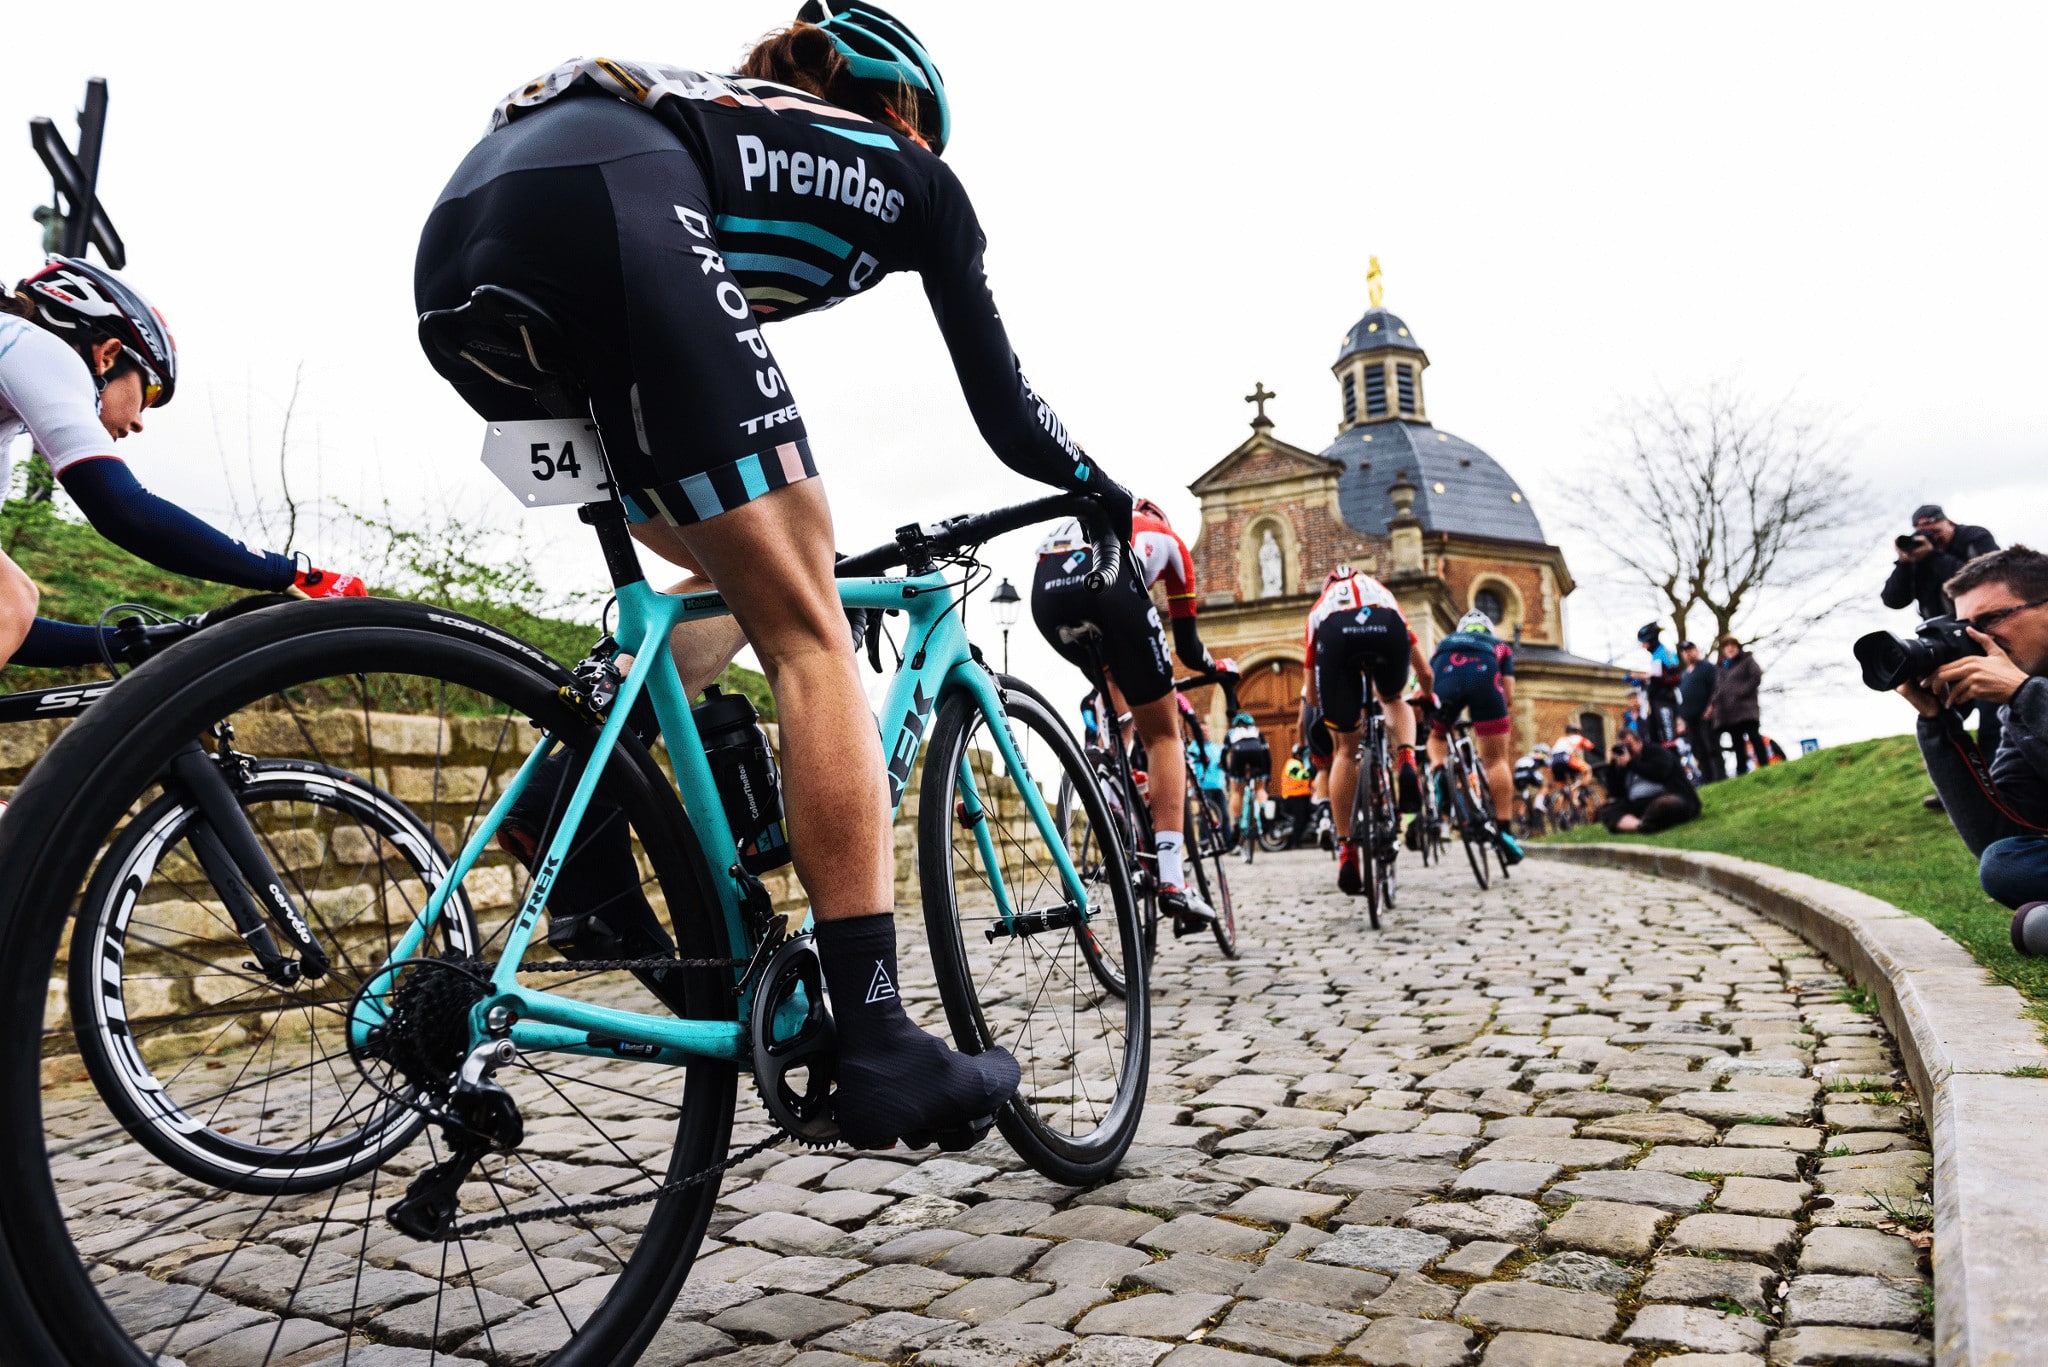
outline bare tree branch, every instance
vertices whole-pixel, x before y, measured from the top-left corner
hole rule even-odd
[[[1613,421],[1612,450],[1570,486],[1573,525],[1603,548],[1629,582],[1648,590],[1669,615],[1678,638],[1685,639],[1696,616],[1711,620],[1716,637],[1734,633],[1781,653],[1848,600],[1838,581],[1839,567],[1871,517],[1868,489],[1856,475],[1831,417],[1806,412],[1789,397],[1772,402],[1756,401],[1728,380],[1715,380],[1694,391],[1623,403]]]

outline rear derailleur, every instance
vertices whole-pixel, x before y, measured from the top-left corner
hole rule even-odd
[[[498,1068],[515,1061],[519,1053],[510,1040],[490,1040],[471,1049],[448,1095],[441,1128],[450,1156],[422,1171],[409,1185],[405,1196],[391,1207],[386,1217],[394,1228],[422,1242],[442,1242],[453,1237],[460,1209],[459,1190],[479,1160],[491,1152],[510,1153],[523,1140],[523,1121],[513,1097],[490,1077]]]

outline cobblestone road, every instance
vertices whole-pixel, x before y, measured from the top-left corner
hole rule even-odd
[[[1459,863],[1424,872],[1404,858],[1401,904],[1378,934],[1334,887],[1325,857],[1300,853],[1231,868],[1244,957],[1229,964],[1205,937],[1163,947],[1156,976],[1152,1086],[1146,1119],[1118,1181],[1091,1192],[1057,1186],[1024,1169],[998,1137],[963,1155],[767,1153],[729,1176],[705,1249],[647,1362],[753,1367],[1026,1367],[1248,1367],[1253,1360],[1494,1367],[1921,1363],[1931,1361],[1925,1225],[1929,1153],[1888,1036],[1836,972],[1789,933],[1725,899],[1631,874],[1531,863],[1483,894]],[[488,1262],[472,1271],[489,1329],[454,1358],[531,1363],[553,1349],[537,1288],[491,1277]],[[218,1335],[172,1346],[189,1367],[235,1367],[280,1341],[260,1294],[219,1286]],[[146,1300],[167,1266],[110,1238],[104,1281]],[[273,1363],[340,1363],[340,1332],[315,1316],[287,1321],[303,1340]],[[394,1294],[448,1269],[383,1243],[368,1258]],[[587,1238],[548,1252],[559,1277],[604,1282],[606,1250]],[[412,1367],[427,1351],[356,1346],[359,1367]],[[758,1108],[743,1112],[735,1142],[765,1133]],[[935,995],[910,983],[905,996],[935,1019]]]

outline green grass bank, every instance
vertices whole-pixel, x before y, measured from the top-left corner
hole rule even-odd
[[[1923,808],[1922,799],[1931,789],[1913,736],[1903,735],[1836,747],[1704,788],[1699,820],[1649,838],[1611,835],[1596,825],[1547,839],[1569,843],[1636,842],[1739,856],[1856,888],[1924,918],[1970,950],[1989,970],[2027,996],[2036,1015],[2048,1023],[2048,961],[2016,955],[2009,941],[2010,912],[1984,895],[1976,879],[1976,863],[1941,812]]]
[[[40,615],[62,621],[94,623],[110,605],[128,601],[177,616],[201,612],[249,595],[246,591],[168,573],[134,556],[100,536],[90,526],[58,516],[49,504],[10,499],[0,514],[0,546],[40,587]],[[440,605],[474,616],[532,643],[565,664],[575,664],[598,638],[595,606],[585,620],[570,620],[534,613],[481,585],[476,593],[447,593],[432,599]],[[16,666],[0,677],[0,691],[18,691],[104,675],[100,669],[35,669]],[[756,671],[729,665],[720,682],[729,690],[747,694],[766,718],[775,718],[773,701],[763,676]],[[387,589],[373,585],[372,592],[387,593]]]

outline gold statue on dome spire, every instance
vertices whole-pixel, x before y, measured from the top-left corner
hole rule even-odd
[[[1382,271],[1377,255],[1371,255],[1369,259],[1367,278],[1370,306],[1375,309],[1382,306],[1383,296]]]

